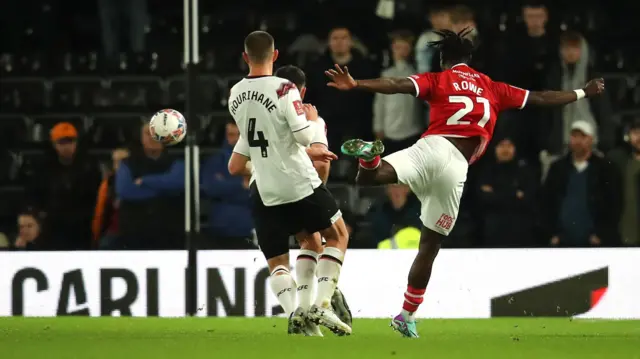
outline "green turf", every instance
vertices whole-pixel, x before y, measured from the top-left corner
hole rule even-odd
[[[286,320],[279,318],[198,318],[176,319],[146,318],[21,318],[0,318],[0,358],[7,359],[61,359],[84,358],[124,359],[129,358],[143,359],[180,358],[234,359],[269,358],[324,359],[336,357],[341,359],[416,358],[478,359],[482,358],[593,359],[640,359],[640,321],[591,321],[586,320],[517,318],[478,320],[424,320],[417,324],[422,338],[413,340],[401,338],[388,327],[388,321],[356,319],[351,337],[336,337],[328,333],[324,338],[292,337],[286,335]]]

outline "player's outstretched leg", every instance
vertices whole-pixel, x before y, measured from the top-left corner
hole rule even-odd
[[[317,324],[323,325],[336,334],[341,335],[347,335],[351,334],[351,327],[341,321],[337,315],[333,312],[331,304],[331,299],[336,290],[345,253],[348,243],[348,234],[344,220],[340,217],[328,228],[320,232],[322,236],[326,239],[326,246],[320,256],[317,267],[318,282],[316,299],[314,304],[309,312],[309,318]]]
[[[417,338],[418,336],[415,318],[415,313],[422,302],[431,274],[434,261],[441,247],[443,235],[424,227],[422,227],[419,251],[411,267],[408,278],[408,284],[407,289],[404,295],[404,301],[401,313],[394,318],[391,323],[392,327],[406,337]]]
[[[380,155],[384,152],[384,145],[379,139],[372,142],[368,142],[360,139],[353,139],[347,141],[342,145],[341,150],[343,154],[358,158],[360,164],[358,174],[356,178],[356,183],[360,185],[369,186],[391,184],[397,183],[398,179],[394,168],[390,165],[381,159]]]

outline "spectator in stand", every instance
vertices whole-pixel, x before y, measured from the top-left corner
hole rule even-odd
[[[142,54],[145,49],[145,32],[149,22],[148,17],[147,4],[147,0],[98,0],[98,7],[102,31],[102,45],[109,64],[113,67],[118,65],[118,53],[125,50],[120,41],[123,29],[128,29],[128,50],[136,54]]]
[[[536,177],[532,175],[531,171],[523,161],[518,161],[516,154],[516,147],[510,138],[506,137],[501,139],[496,137],[497,143],[495,150],[495,162],[486,163],[481,170],[477,180],[477,207],[482,211],[478,213],[481,217],[483,229],[483,245],[489,247],[535,247],[535,239],[533,235],[534,219],[534,209],[533,205],[536,187]]]
[[[203,166],[201,178],[201,188],[204,193],[211,201],[209,216],[209,232],[210,238],[206,241],[201,242],[201,248],[220,249],[242,249],[255,248],[251,242],[253,227],[250,204],[249,177],[231,176],[228,170],[228,163],[235,145],[239,139],[240,133],[238,128],[234,121],[226,123],[226,139],[220,151],[209,158]]]
[[[563,154],[570,140],[572,124],[577,121],[586,121],[596,130],[594,140],[602,150],[610,150],[614,142],[615,132],[615,125],[611,118],[611,108],[606,96],[592,98],[585,101],[578,101],[562,107],[555,108],[551,111],[552,115],[549,119],[550,127],[546,132],[549,143],[546,149],[551,154]],[[561,35],[560,45],[561,61],[551,68],[548,79],[548,88],[570,90],[583,87],[589,79],[594,78],[589,63],[589,47],[585,39],[578,32],[568,31]]]
[[[334,27],[329,34],[328,51],[316,61],[306,73],[308,77],[308,90],[305,100],[315,105],[328,126],[328,140],[330,148],[334,153],[339,153],[342,142],[348,138],[371,138],[373,133],[372,126],[372,110],[373,94],[361,91],[345,93],[327,86],[327,79],[324,73],[326,69],[333,68],[335,63],[344,66],[348,66],[351,73],[359,78],[367,78],[376,77],[379,73],[370,61],[363,56],[363,54],[353,48],[353,40],[350,30],[345,27]]]
[[[438,51],[437,49],[428,45],[431,42],[437,41],[442,38],[433,31],[436,30],[452,29],[450,9],[447,7],[433,7],[429,13],[429,20],[432,28],[422,33],[418,39],[415,46],[415,60],[418,73],[436,71],[440,69]]]
[[[87,158],[84,152],[78,149],[78,132],[72,124],[67,122],[60,122],[53,127],[50,133],[50,137],[55,152],[47,156],[43,162],[34,167],[31,182],[27,190],[29,205],[39,208],[46,213],[50,226],[50,236],[49,245],[52,250],[85,250],[91,248],[91,225],[93,209],[95,205],[95,194],[100,183],[101,174],[97,163]]]
[[[113,250],[123,248],[119,242],[118,221],[118,210],[119,202],[116,197],[115,190],[115,174],[119,167],[121,161],[129,156],[129,151],[126,149],[117,149],[112,152],[112,171],[108,172],[99,187],[96,206],[92,226],[94,245],[101,249]]]
[[[557,37],[547,31],[547,25],[549,18],[548,11],[545,5],[539,2],[532,1],[522,6],[522,15],[525,25],[524,31],[515,31],[513,36],[507,42],[508,55],[504,54],[501,58],[506,61],[503,65],[506,71],[506,80],[515,85],[532,90],[542,90],[546,85],[544,81],[547,69],[558,60],[557,45]]]
[[[147,123],[141,130],[141,149],[132,150],[130,156],[122,161],[116,173],[115,182],[116,196],[119,201],[118,216],[118,225],[121,239],[125,249],[179,249],[184,247],[184,161],[174,160],[169,157],[161,143],[153,140]]]
[[[48,242],[43,232],[43,227],[45,214],[34,209],[31,208],[21,212],[18,216],[18,235],[12,247],[18,250],[42,250],[47,249]]]
[[[371,247],[377,247],[378,243],[393,237],[398,230],[409,227],[421,228],[420,213],[420,203],[406,185],[387,185],[387,197],[374,204],[367,214],[367,219],[372,225],[373,239],[372,237]]]
[[[376,138],[380,139],[385,141],[386,153],[390,154],[397,151],[411,146],[418,140],[423,129],[421,113],[421,101],[413,97],[398,94],[392,95],[375,94],[374,103],[373,125]],[[398,31],[392,35],[392,50],[394,65],[382,72],[382,77],[407,77],[416,73],[415,68],[408,62],[411,51],[411,46],[413,39],[411,33],[406,31]]]
[[[613,246],[619,243],[618,230],[622,208],[622,183],[618,168],[599,153],[592,150],[595,132],[592,123],[585,121],[575,121],[572,126],[569,146],[571,152],[552,164],[543,187],[543,213],[545,217],[545,226],[552,246],[576,247],[599,246]]]
[[[624,201],[620,228],[622,244],[626,246],[640,246],[640,118],[637,118],[632,121],[627,130],[626,137],[628,145],[623,148],[619,148],[614,150],[609,154],[609,158],[617,165],[622,175],[622,179],[623,183],[622,188]]]

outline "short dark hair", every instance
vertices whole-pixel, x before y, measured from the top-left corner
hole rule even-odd
[[[286,79],[295,84],[298,89],[303,88],[306,84],[306,76],[303,70],[295,66],[291,65],[287,65],[279,68],[275,71],[274,75],[278,77]]]
[[[268,32],[262,31],[254,31],[245,38],[244,47],[245,52],[252,62],[261,63],[266,62],[272,57],[274,46],[274,39]]]
[[[443,38],[438,41],[429,42],[429,46],[437,47],[440,51],[443,64],[451,65],[458,63],[466,63],[470,61],[474,48],[473,42],[464,36],[466,36],[474,29],[466,28],[457,33],[449,30],[443,30],[433,31]]]

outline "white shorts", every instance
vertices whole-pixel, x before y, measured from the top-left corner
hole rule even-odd
[[[446,236],[451,232],[458,216],[460,202],[467,176],[468,163],[460,151],[448,140],[441,136],[432,135],[420,139],[412,146],[383,158],[385,162],[389,163],[396,171],[399,183],[408,185],[421,202],[421,214],[420,219],[425,227]]]

